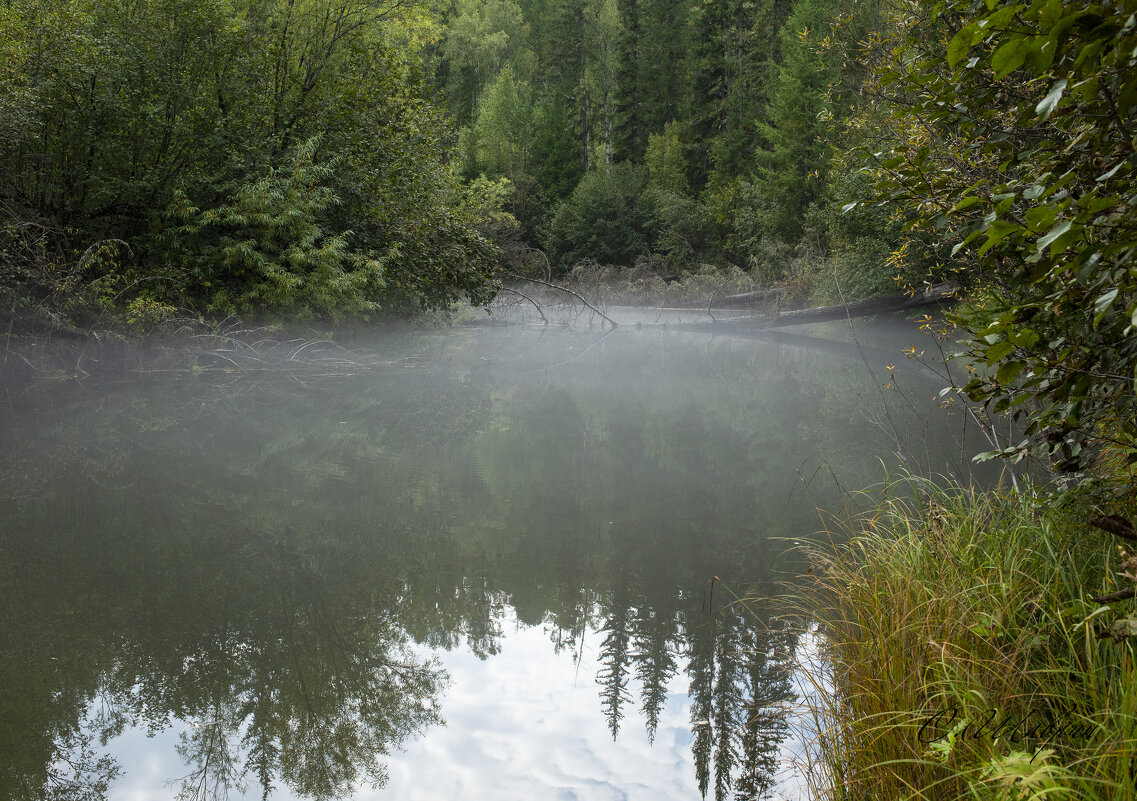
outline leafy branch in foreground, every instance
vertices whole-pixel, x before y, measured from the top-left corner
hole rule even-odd
[[[1027,439],[996,454],[1020,458],[1028,452],[1045,455],[1066,471],[1092,466],[1107,446],[1123,454],[1129,465],[1137,461],[1137,338],[1137,269],[1132,261],[1137,247],[1137,169],[1133,125],[1137,100],[1137,5],[1129,0],[1097,3],[1039,0],[1027,3],[951,0],[908,11],[898,20],[904,31],[874,89],[890,107],[893,141],[871,154],[885,197],[915,210],[914,226],[946,236],[971,288],[970,302],[956,318],[974,334],[967,349],[978,368],[962,391],[996,413],[1007,411],[1024,422]]]

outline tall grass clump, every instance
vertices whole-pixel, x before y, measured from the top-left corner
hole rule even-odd
[[[1027,495],[940,487],[915,479],[886,487],[874,508],[833,534],[848,538],[843,544],[811,548],[813,583],[804,593],[805,606],[818,625],[816,658],[804,666],[810,717],[809,771],[816,797],[826,799],[1137,799],[1137,686],[1133,640],[1125,637],[1135,601],[1099,602],[1093,598],[1132,584],[1135,565],[1104,533],[1078,522],[1077,506],[1045,502]]]

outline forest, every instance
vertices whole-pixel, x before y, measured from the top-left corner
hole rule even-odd
[[[712,267],[743,269],[759,279],[829,287],[831,255],[846,292],[861,296],[895,286],[893,265],[915,281],[932,265],[927,245],[903,253],[902,219],[889,209],[841,209],[871,194],[862,159],[841,156],[872,124],[858,117],[865,83],[880,59],[867,42],[896,26],[884,2],[518,2],[501,0],[430,5],[416,2],[64,3],[18,0],[0,10],[4,67],[2,165],[4,290],[32,305],[97,284],[85,299],[145,324],[180,307],[212,315],[268,313],[286,317],[351,317],[386,309],[439,308],[462,294],[477,303],[488,298],[500,270],[521,273],[547,263],[561,273],[584,261],[681,273]]]
[[[476,305],[492,299],[504,276],[569,271],[583,262],[675,274],[735,270],[816,298],[848,300],[948,277],[963,285],[968,301],[957,321],[975,334],[970,351],[986,367],[964,388],[971,400],[1028,417],[1029,440],[1075,471],[1092,442],[1132,443],[1137,311],[1134,268],[1134,3],[998,2],[895,3],[890,0],[706,0],[459,0],[445,5],[364,0],[135,0],[11,0],[0,9],[0,285],[9,329],[87,328],[108,316],[143,330],[187,310],[203,318],[339,319],[447,308],[461,297]],[[1093,429],[1107,418],[1121,429],[1121,439]]]

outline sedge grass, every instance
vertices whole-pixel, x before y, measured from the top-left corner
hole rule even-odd
[[[1091,597],[1117,588],[1110,583],[1120,553],[1104,534],[1076,523],[1073,514],[1022,495],[939,488],[930,482],[912,480],[884,489],[875,508],[848,525],[844,544],[811,548],[813,583],[800,600],[818,625],[817,656],[801,669],[812,690],[807,700],[813,734],[806,753],[814,796],[825,799],[1011,799],[1028,798],[1137,799],[1137,685],[1133,640],[1101,637],[1102,628],[1131,611],[1133,600],[1103,607]]]

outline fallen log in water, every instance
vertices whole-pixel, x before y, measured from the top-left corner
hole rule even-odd
[[[763,322],[768,327],[777,327],[852,318],[892,312],[911,310],[958,299],[960,287],[954,284],[939,284],[914,295],[904,292],[843,304],[783,312]]]
[[[914,295],[904,292],[842,304],[787,311],[771,315],[751,315],[710,322],[679,323],[681,327],[690,329],[721,330],[726,327],[770,328],[846,319],[911,310],[952,301],[959,297],[960,287],[955,284],[946,283],[936,285]]]

